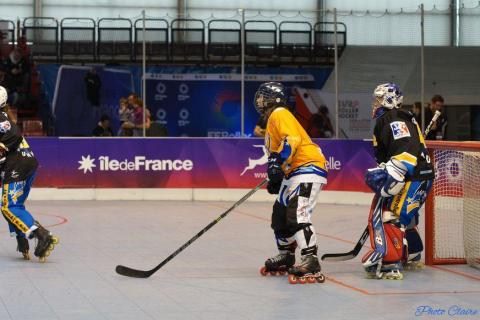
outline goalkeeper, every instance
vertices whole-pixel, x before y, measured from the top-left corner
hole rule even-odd
[[[371,213],[369,219],[369,229],[372,248],[362,259],[367,275],[377,278],[392,279],[403,279],[403,266],[410,268],[420,267],[421,253],[424,247],[417,228],[419,220],[419,211],[425,200],[434,180],[434,172],[428,153],[423,136],[413,114],[400,108],[404,97],[397,84],[387,83],[376,87],[373,94],[372,117],[376,121],[373,136],[373,142],[374,152],[378,167],[369,169],[365,177],[367,185],[376,193],[374,206],[380,209]]]

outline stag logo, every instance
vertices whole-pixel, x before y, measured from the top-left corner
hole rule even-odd
[[[258,159],[254,159],[248,158],[248,166],[244,168],[244,169],[240,175],[241,177],[246,171],[254,169],[255,167],[263,165],[267,163],[268,161],[268,153],[266,147],[263,145],[252,145],[257,148],[262,148],[263,152],[263,153],[262,157]]]

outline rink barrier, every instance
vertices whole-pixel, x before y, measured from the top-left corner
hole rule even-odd
[[[220,189],[223,193],[230,189],[251,189],[266,177],[266,166],[268,158],[263,139],[253,138],[64,138],[27,138],[40,164],[38,169],[34,187],[41,188],[76,189],[103,189],[112,188],[127,189],[140,188],[144,189],[157,188],[156,192],[166,189]],[[360,140],[342,140],[320,139],[315,141],[321,146],[327,160],[328,182],[324,189],[330,191],[347,191],[366,192],[370,191],[364,182],[364,172],[375,165],[371,143]],[[96,192],[106,193],[106,190]],[[67,194],[73,192],[65,190]]]
[[[148,200],[189,201],[237,201],[243,194],[247,193],[250,189],[223,189],[201,188],[164,188],[160,189],[156,188],[104,188],[100,189],[86,188],[79,189],[39,188],[32,188],[30,195],[29,200],[103,200],[107,201]],[[319,196],[318,203],[327,204],[363,205],[370,205],[373,197],[373,193],[361,192],[337,191],[321,191]],[[266,190],[260,190],[247,201],[254,202],[274,202],[275,196],[268,194]]]

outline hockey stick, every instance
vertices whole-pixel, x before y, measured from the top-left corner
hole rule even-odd
[[[357,243],[352,251],[345,253],[336,253],[326,254],[322,255],[321,260],[324,261],[344,261],[352,259],[356,257],[361,250],[363,246],[369,235],[368,224]],[[424,133],[424,137],[426,137],[430,130],[434,122],[436,122],[441,114],[441,112],[437,110],[431,120]],[[380,203],[380,201],[377,202]]]
[[[269,181],[265,179],[253,189],[247,193],[244,197],[239,200],[231,207],[210,223],[203,229],[194,236],[174,252],[158,265],[152,269],[147,271],[133,269],[125,266],[119,265],[115,269],[118,274],[129,277],[143,278],[147,278],[157,271],[190,245],[227,215],[238,206],[241,204],[256,192],[264,185]]]
[[[432,126],[434,122],[436,122],[439,117],[441,114],[441,112],[437,110],[432,118],[432,119],[427,127],[424,132],[424,137],[426,137],[430,131]]]
[[[321,260],[324,261],[344,261],[352,259],[356,257],[361,250],[364,244],[369,237],[369,229],[368,224],[352,251],[344,253],[336,253],[326,254],[322,255]],[[380,197],[376,195],[375,197],[376,201],[374,206],[372,202],[371,210],[375,211],[380,210],[383,205],[383,201]]]

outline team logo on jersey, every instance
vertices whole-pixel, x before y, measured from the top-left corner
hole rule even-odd
[[[390,125],[392,130],[393,136],[395,140],[407,137],[411,137],[409,130],[405,122],[401,121],[397,121],[390,123]]]
[[[248,158],[248,166],[246,166],[240,175],[241,177],[246,171],[251,170],[253,170],[255,167],[260,166],[267,164],[269,155],[267,149],[265,145],[253,145],[253,146],[258,148],[262,148],[263,152],[263,154],[260,158],[256,159]]]
[[[5,133],[11,129],[11,125],[9,121],[8,120],[4,120],[6,121],[0,122],[0,131],[1,133]]]

